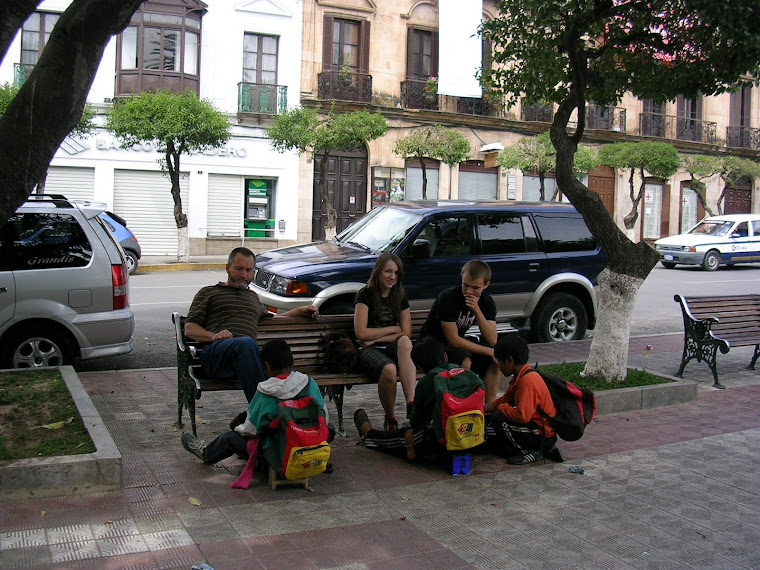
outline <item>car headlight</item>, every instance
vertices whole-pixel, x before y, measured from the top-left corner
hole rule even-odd
[[[294,280],[276,276],[272,280],[270,286],[270,292],[282,295],[305,295],[309,294],[309,289],[305,282]]]
[[[695,246],[685,246],[684,245],[683,250],[688,252],[692,252],[692,253],[697,251]]]

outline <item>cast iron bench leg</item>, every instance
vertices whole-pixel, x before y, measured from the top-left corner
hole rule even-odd
[[[760,358],[760,344],[756,345],[755,346],[754,353],[751,361],[747,368],[747,369],[752,370],[754,370],[756,361]]]

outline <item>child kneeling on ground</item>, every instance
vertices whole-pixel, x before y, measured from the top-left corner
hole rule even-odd
[[[520,465],[543,459],[544,454],[553,461],[562,462],[563,458],[556,446],[557,437],[549,422],[538,411],[539,406],[550,418],[556,414],[556,409],[544,380],[527,363],[529,359],[529,349],[525,340],[516,334],[503,336],[494,346],[494,355],[501,373],[507,377],[512,376],[505,394],[485,405],[483,411],[492,413],[486,435],[487,446],[489,451],[506,457],[509,464]]]

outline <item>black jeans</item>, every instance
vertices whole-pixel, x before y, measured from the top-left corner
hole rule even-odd
[[[509,421],[504,414],[497,410],[491,415],[486,432],[486,444],[490,452],[507,457],[512,457],[518,455],[523,455],[548,449],[554,446],[557,440],[556,436],[543,438],[537,425],[532,422],[525,424],[519,424]]]

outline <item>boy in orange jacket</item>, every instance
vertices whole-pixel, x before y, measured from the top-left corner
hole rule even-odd
[[[485,404],[484,411],[492,414],[487,433],[487,445],[490,450],[506,457],[509,464],[520,465],[543,459],[544,453],[551,459],[560,462],[564,460],[555,445],[557,438],[553,429],[549,423],[538,411],[539,406],[550,418],[556,414],[556,409],[545,383],[539,374],[531,369],[527,363],[529,358],[529,348],[524,339],[517,335],[507,335],[499,340],[494,348],[494,355],[501,373],[506,377],[512,376],[507,389],[503,396]]]

